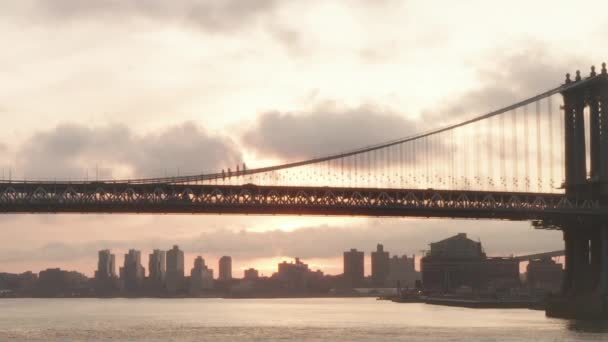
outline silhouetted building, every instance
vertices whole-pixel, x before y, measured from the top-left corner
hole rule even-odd
[[[443,240],[430,244],[431,247],[429,256],[436,257],[443,257],[455,259],[472,259],[485,257],[482,247],[481,242],[477,242],[467,238],[467,233],[461,233]]]
[[[165,287],[166,273],[166,252],[161,250],[155,249],[152,254],[149,255],[149,274],[148,278],[150,284],[153,289],[159,290]]]
[[[7,295],[20,294],[27,294],[31,293],[34,288],[36,284],[38,279],[38,275],[30,271],[19,274],[0,273],[0,292]]]
[[[98,265],[97,270],[95,273],[95,278],[99,280],[110,279],[116,278],[115,263],[115,255],[110,253],[112,252],[107,249],[98,252]]]
[[[427,255],[421,259],[422,280],[424,288],[431,291],[451,292],[462,287],[470,288],[474,290],[506,288],[517,286],[519,282],[519,261],[513,258],[487,258],[480,243],[467,238],[466,234],[462,233],[435,243],[431,243],[431,249]]]
[[[532,260],[527,264],[527,282],[530,287],[547,291],[548,292],[558,292],[561,288],[563,273],[562,265],[557,263],[550,258],[540,258],[542,259]]]
[[[294,262],[287,263],[289,262],[284,261],[278,265],[278,272],[272,277],[278,280],[281,288],[285,290],[298,292],[309,291],[316,291],[316,284],[319,279],[323,277],[323,273],[319,271],[314,272],[310,270],[307,264],[303,263],[300,259],[296,257]]]
[[[390,287],[414,288],[416,282],[420,277],[419,273],[415,269],[415,254],[409,259],[405,254],[402,257],[396,256],[391,257],[389,261],[389,273],[387,279],[387,285]]]
[[[222,256],[219,260],[219,272],[218,279],[224,281],[230,281],[232,278],[232,260],[230,256]]]
[[[52,268],[39,272],[37,287],[37,294],[45,296],[77,296],[88,292],[89,288],[88,281],[89,279],[84,275],[80,273],[72,271],[65,271],[58,268]]]
[[[490,257],[483,260],[481,268],[482,279],[479,288],[492,289],[492,290],[509,289],[519,287],[521,284],[519,268],[519,260],[512,257]]]
[[[191,271],[190,282],[190,293],[193,295],[200,295],[203,291],[208,290],[213,288],[213,270],[209,269],[205,264],[204,259],[199,255],[194,262],[194,266]]]
[[[166,253],[166,286],[169,294],[175,294],[183,289],[184,283],[184,254],[177,245],[174,245],[173,248]]]
[[[385,286],[386,282],[389,272],[389,253],[383,250],[383,244],[377,244],[377,250],[371,253],[371,274],[372,282],[374,286]]]
[[[351,249],[350,251],[344,252],[343,257],[343,261],[344,279],[348,286],[354,287],[362,285],[364,278],[364,252]]]
[[[141,264],[141,252],[130,248],[129,253],[125,254],[124,265],[120,270],[120,277],[123,283],[125,291],[132,294],[141,291],[145,274],[145,268]]]
[[[244,279],[249,280],[255,280],[259,278],[259,274],[258,270],[251,268],[250,268],[244,271]]]
[[[306,274],[308,271],[308,265],[302,262],[301,262],[299,258],[295,258],[295,263],[289,263],[284,261],[278,265],[278,269],[277,278],[283,283],[284,287],[293,290],[303,290],[306,286]]]
[[[98,266],[95,273],[94,286],[97,295],[103,296],[116,294],[119,291],[120,287],[117,275],[116,276],[115,255],[110,253],[112,251],[106,249],[98,252]]]

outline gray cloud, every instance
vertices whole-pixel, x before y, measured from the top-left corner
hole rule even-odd
[[[470,238],[481,240],[488,255],[517,255],[562,249],[561,232],[534,230],[525,223],[457,220],[454,225],[446,226],[443,220],[383,220],[373,219],[366,221],[366,225],[357,225],[350,228],[326,225],[304,228],[292,231],[273,230],[261,232],[218,230],[204,233],[196,237],[175,239],[168,238],[112,241],[108,240],[77,243],[52,242],[36,249],[18,250],[4,249],[0,251],[0,263],[38,261],[71,261],[76,259],[94,257],[97,250],[105,248],[120,250],[135,248],[147,253],[154,248],[167,248],[176,243],[188,253],[195,253],[205,255],[231,255],[234,259],[245,260],[283,256],[296,256],[304,258],[340,258],[343,251],[354,247],[367,252],[375,249],[375,243],[384,243],[386,249],[395,254],[421,254],[421,250],[428,249],[428,244],[460,232],[467,232]]]
[[[259,116],[255,125],[243,135],[242,139],[246,146],[262,154],[291,160],[311,157],[344,151],[385,141],[390,138],[399,138],[415,132],[423,128],[391,111],[371,105],[364,105],[353,108],[341,108],[330,103],[326,103],[306,112],[288,112],[272,111],[263,113]]]
[[[581,58],[572,57],[555,60],[545,47],[537,44],[521,52],[503,57],[491,68],[485,67],[477,70],[478,77],[483,82],[478,88],[447,100],[444,106],[427,110],[422,113],[419,121],[408,120],[391,111],[371,105],[365,105],[354,108],[340,108],[328,103],[316,107],[309,111],[297,112],[270,111],[261,114],[255,125],[241,137],[245,145],[259,153],[290,160],[306,158],[348,150],[418,133],[482,114],[527,98],[557,86],[563,82],[563,74],[589,64]],[[445,150],[440,146],[434,146],[433,151],[440,152]]]
[[[278,4],[277,0],[249,0],[245,1],[235,0],[214,1],[210,0],[191,0],[175,1],[153,0],[140,1],[134,0],[101,0],[91,1],[69,0],[25,0],[1,5],[0,8],[4,7],[4,13],[10,13],[23,16],[29,16],[33,14],[41,15],[43,18],[60,21],[89,20],[110,20],[149,19],[166,23],[189,24],[209,32],[228,32],[243,28],[254,23],[264,15],[272,13]]]
[[[573,57],[562,57],[557,59],[542,43],[534,42],[528,42],[529,47],[521,51],[504,56],[504,52],[495,52],[498,57],[492,58],[497,61],[490,67],[482,67],[477,70],[478,78],[482,83],[478,88],[460,95],[453,99],[449,100],[445,106],[428,110],[422,115],[427,119],[447,121],[453,122],[455,117],[473,117],[517,102],[556,87],[563,83],[565,79],[564,75],[568,72],[572,74],[579,68],[585,76],[591,63],[587,58]]]
[[[28,139],[18,150],[20,158],[17,163],[20,169],[28,178],[37,177],[54,177],[63,178],[68,177],[83,178],[85,168],[95,168],[96,164],[103,168],[127,168],[133,176],[162,176],[165,170],[175,175],[177,167],[188,173],[214,170],[231,165],[235,165],[242,160],[237,148],[229,139],[211,134],[193,123],[188,122],[181,125],[172,127],[157,133],[138,136],[125,125],[113,125],[98,127],[89,127],[72,124],[64,124],[47,131],[38,132]],[[105,173],[104,178],[111,175]]]

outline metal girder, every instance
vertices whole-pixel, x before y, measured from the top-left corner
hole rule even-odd
[[[238,186],[226,185],[133,184],[92,182],[88,183],[0,183],[0,213],[136,213],[251,214],[390,216],[471,218],[475,219],[538,220],[545,222],[559,222],[572,219],[586,219],[603,221],[608,218],[608,210],[596,201],[572,199],[560,194],[433,190],[317,187],[293,187],[244,185]]]

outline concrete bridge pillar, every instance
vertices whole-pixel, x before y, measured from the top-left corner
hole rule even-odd
[[[573,291],[576,296],[585,292],[589,289],[590,267],[590,244],[588,236],[585,231],[579,230],[574,232],[573,243]]]
[[[562,285],[562,294],[566,295],[570,294],[573,290],[573,278],[574,274],[573,270],[574,252],[574,247],[573,230],[570,228],[564,228],[563,233],[565,249],[565,267],[563,280]]]
[[[603,243],[601,237],[601,231],[598,227],[590,231],[590,257],[589,280],[589,290],[598,290],[600,285],[601,269],[602,265],[603,253],[602,247]]]
[[[601,245],[601,256],[602,258],[600,268],[600,293],[604,295],[604,296],[608,296],[608,225],[603,225],[600,229],[600,237],[602,242]]]

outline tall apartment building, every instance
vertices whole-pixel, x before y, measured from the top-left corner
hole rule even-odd
[[[184,283],[184,252],[180,250],[178,246],[174,245],[172,249],[166,252],[166,283],[167,291],[171,294],[175,294],[183,289]]]
[[[232,279],[232,260],[230,256],[222,256],[219,260],[219,273],[218,278],[219,280],[228,281]]]
[[[145,274],[145,268],[141,264],[141,252],[137,250],[131,249],[126,255],[125,253],[124,266],[120,270],[120,277],[123,282],[125,290],[128,292],[133,292],[140,291],[142,287]]]
[[[383,244],[377,244],[377,250],[371,253],[371,274],[372,282],[374,286],[386,286],[386,283],[389,272],[389,253],[383,250]]]
[[[364,252],[351,249],[350,251],[346,251],[343,255],[343,259],[344,279],[349,286],[354,287],[362,285],[364,278]]]
[[[149,274],[148,278],[152,286],[156,288],[160,288],[164,287],[166,278],[166,252],[161,250],[155,249],[149,256]]]
[[[98,252],[98,265],[97,269],[95,273],[95,278],[100,280],[116,278],[115,261],[115,255],[110,253],[112,252],[107,249]]]

